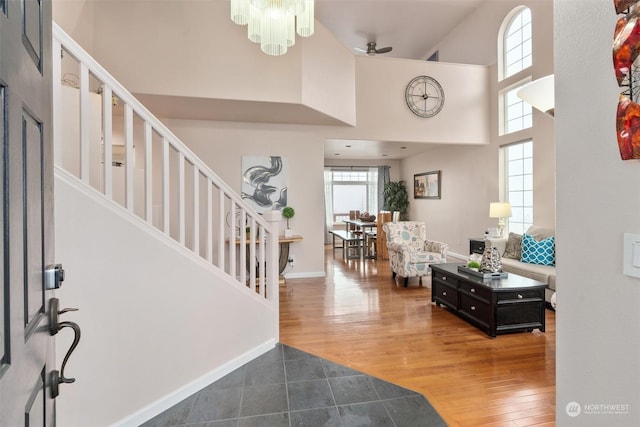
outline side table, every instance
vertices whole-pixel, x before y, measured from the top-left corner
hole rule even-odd
[[[486,238],[483,237],[479,238],[469,238],[469,253],[472,254],[478,254],[482,255],[484,253],[485,247],[485,239]]]

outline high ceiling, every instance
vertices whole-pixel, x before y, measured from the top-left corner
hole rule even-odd
[[[315,17],[343,44],[357,55],[365,55],[355,48],[366,49],[368,42],[376,42],[378,49],[389,46],[393,48],[391,52],[382,55],[389,57],[420,60],[426,60],[439,42],[481,3],[488,0],[315,0]],[[426,150],[431,146],[423,143],[397,143],[386,141],[362,141],[328,140],[325,144],[325,158],[354,159],[398,159],[407,157]]]
[[[384,56],[409,59],[426,59],[436,44],[442,39],[465,17],[475,10],[477,6],[485,0],[315,0],[315,17],[347,47],[357,53],[354,48],[366,49],[367,42],[377,42],[377,48],[390,46],[394,49]]]

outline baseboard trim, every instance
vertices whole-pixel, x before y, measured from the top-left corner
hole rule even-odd
[[[459,259],[462,261],[467,261],[469,260],[469,256],[467,255],[463,255],[452,252],[448,252],[447,254],[447,258],[451,257],[454,258]],[[449,260],[448,262],[450,262]]]
[[[257,357],[274,348],[276,344],[276,340],[270,340],[246,352],[240,356],[187,384],[166,396],[141,409],[137,412],[115,423],[110,427],[137,427],[146,422],[190,396],[235,370]]]
[[[287,279],[306,278],[310,278],[325,277],[326,273],[323,271],[319,272],[313,272],[291,273],[287,273],[283,276]]]

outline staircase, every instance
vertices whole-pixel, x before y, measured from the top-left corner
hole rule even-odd
[[[278,342],[279,318],[278,295],[278,217],[264,218],[255,211],[54,22],[53,37],[53,121],[56,198],[56,250],[67,271],[67,281],[59,293],[64,304],[77,305],[80,311],[73,315],[83,329],[83,341],[67,366],[79,380],[65,389],[58,400],[58,420],[61,425],[138,425],[274,346]],[[58,340],[58,360],[63,358],[66,345]]]

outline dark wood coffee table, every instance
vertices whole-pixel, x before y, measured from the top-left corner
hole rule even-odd
[[[432,301],[438,305],[447,307],[460,317],[486,332],[489,336],[494,337],[498,334],[513,332],[538,330],[545,331],[545,307],[544,290],[548,286],[544,283],[510,273],[507,278],[497,279],[483,279],[468,273],[458,271],[458,266],[466,264],[457,263],[431,264],[432,274]]]

